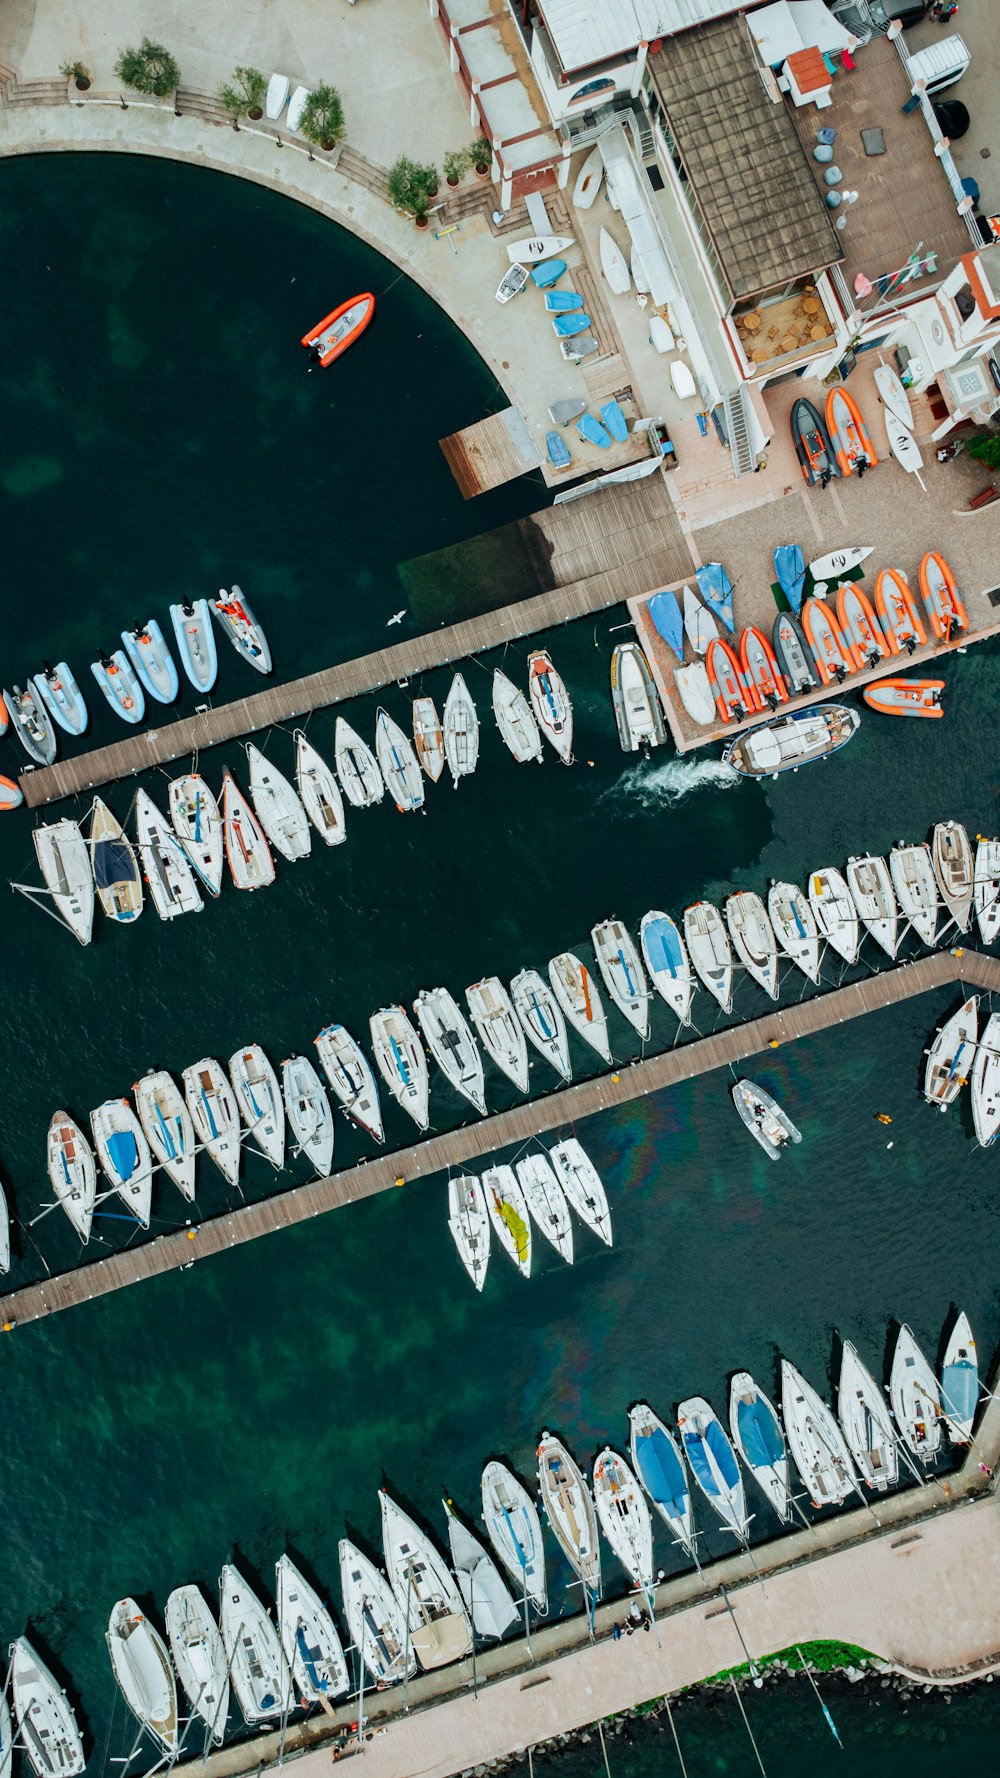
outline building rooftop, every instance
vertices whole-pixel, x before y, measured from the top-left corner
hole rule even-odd
[[[670,36],[737,10],[738,0],[536,0],[537,8],[564,71],[585,69],[634,52],[641,43]]]

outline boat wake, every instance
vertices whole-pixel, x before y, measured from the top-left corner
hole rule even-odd
[[[644,811],[676,807],[691,794],[707,790],[726,790],[739,784],[740,776],[721,760],[694,760],[674,758],[650,769],[647,764],[636,764],[626,769],[616,783],[602,794],[601,801],[628,801]]]

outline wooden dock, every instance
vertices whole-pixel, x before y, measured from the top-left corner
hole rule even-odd
[[[470,499],[540,467],[539,450],[518,407],[511,406],[438,441],[464,500]]]
[[[1000,961],[971,949],[936,953],[712,1035],[681,1044],[661,1054],[392,1153],[381,1154],[325,1179],[316,1180],[231,1212],[16,1290],[0,1298],[0,1325],[32,1321],[301,1222],[341,1206],[452,1168],[473,1165],[504,1147],[527,1142],[611,1108],[858,1017],[952,982],[1000,993]]]

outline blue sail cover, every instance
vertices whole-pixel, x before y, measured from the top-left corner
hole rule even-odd
[[[799,545],[779,545],[773,551],[775,571],[779,582],[794,612],[798,614],[801,606],[804,586],[805,568],[803,552]]]
[[[126,842],[115,840],[98,840],[93,849],[93,866],[95,881],[98,888],[109,888],[119,883],[135,881],[136,868],[133,856]]]
[[[774,1417],[759,1396],[751,1403],[740,1401],[737,1406],[737,1420],[740,1437],[750,1468],[774,1468],[784,1460],[784,1443]]]
[[[673,1445],[660,1428],[656,1428],[650,1435],[635,1439],[635,1454],[641,1480],[651,1497],[669,1516],[682,1519],[686,1516],[688,1505],[688,1490],[680,1460]]]
[[[971,1421],[974,1417],[979,1395],[978,1367],[965,1358],[945,1367],[942,1373],[941,1382],[942,1409],[947,1416],[961,1423]]]
[[[679,974],[684,964],[679,936],[674,922],[666,916],[648,924],[646,931],[646,945],[651,966],[656,971],[666,970],[673,978]]]
[[[138,1150],[135,1138],[131,1131],[114,1132],[108,1137],[107,1144],[108,1155],[115,1172],[122,1181],[127,1183],[138,1166]]]
[[[720,1493],[718,1482],[710,1461],[709,1452],[728,1490],[739,1484],[739,1473],[734,1454],[717,1419],[711,1419],[702,1433],[684,1431],[683,1435],[685,1448],[694,1473],[707,1494],[716,1498]]]
[[[732,584],[722,564],[716,562],[703,565],[696,569],[696,578],[704,602],[721,620],[730,633],[734,633]]]
[[[679,660],[683,662],[684,637],[683,622],[679,605],[675,594],[671,591],[659,591],[648,600],[648,611],[658,633],[673,651]]]

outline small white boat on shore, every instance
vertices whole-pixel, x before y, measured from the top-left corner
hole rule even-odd
[[[928,946],[935,945],[939,904],[938,891],[929,847],[925,843],[909,844],[899,843],[892,848],[889,858],[890,875],[900,910],[911,927]]]
[[[884,858],[874,855],[848,858],[846,873],[846,880],[859,915],[866,928],[890,958],[894,958],[899,943],[898,912],[889,869]]]
[[[721,914],[714,904],[702,901],[686,908],[683,919],[685,943],[691,962],[698,977],[726,1014],[732,1010],[733,962],[731,946]]]
[[[621,250],[607,229],[601,227],[599,239],[600,260],[603,274],[612,292],[616,294],[627,294],[631,287],[631,280],[628,264]]]
[[[538,1479],[543,1504],[550,1527],[566,1558],[582,1583],[585,1594],[598,1598],[601,1592],[601,1559],[595,1507],[582,1473],[562,1441],[544,1430],[537,1451]]]
[[[801,1142],[801,1134],[792,1121],[768,1092],[756,1083],[741,1079],[732,1085],[731,1094],[740,1117],[760,1145],[772,1160],[778,1160],[789,1144]]]
[[[592,928],[591,937],[600,973],[611,998],[642,1039],[648,1038],[650,1023],[650,991],[637,949],[628,930],[620,920],[611,917]]]
[[[844,1341],[842,1353],[837,1399],[840,1424],[862,1480],[873,1491],[884,1492],[898,1481],[899,1465],[896,1437],[884,1395],[851,1341]]]
[[[693,1503],[685,1465],[677,1441],[663,1422],[646,1403],[637,1403],[629,1410],[630,1448],[633,1468],[650,1499],[669,1529],[672,1537],[689,1555],[695,1556],[695,1536]]]
[[[291,1700],[291,1679],[275,1626],[260,1600],[235,1567],[227,1564],[223,1568],[219,1583],[221,1636],[232,1686],[248,1726],[271,1720],[286,1713]]]
[[[582,1222],[610,1247],[613,1242],[610,1210],[605,1189],[599,1173],[576,1137],[555,1144],[548,1153],[567,1200]]]
[[[506,746],[519,764],[534,760],[541,764],[543,751],[540,733],[529,703],[522,693],[503,672],[496,668],[493,678],[492,702],[495,719]]]
[[[92,939],[95,893],[95,881],[86,842],[76,821],[66,817],[55,822],[35,827],[32,834],[38,864],[55,909],[82,945],[88,945]]]
[[[582,209],[591,208],[604,180],[605,168],[599,144],[590,150],[582,163],[573,187],[572,200],[574,207]]]
[[[377,711],[376,742],[377,759],[383,780],[399,812],[413,812],[424,805],[423,779],[415,752],[409,740],[397,723],[382,707]]]
[[[968,1318],[964,1312],[959,1312],[945,1350],[940,1381],[940,1407],[945,1429],[951,1444],[962,1445],[971,1443],[974,1423],[980,1395],[977,1349]]]
[[[170,1651],[183,1689],[193,1710],[206,1725],[212,1741],[219,1745],[224,1739],[229,1709],[230,1692],[226,1658],[218,1625],[200,1589],[190,1584],[173,1590],[166,1601],[165,1624]]]
[[[917,474],[923,465],[922,454],[909,427],[900,420],[894,412],[886,408],[884,418],[888,441],[893,455],[908,474]]]
[[[282,1065],[282,1091],[287,1120],[299,1152],[306,1157],[319,1178],[327,1178],[331,1171],[335,1138],[333,1114],[326,1092],[312,1063],[300,1054],[285,1060]]]
[[[257,817],[269,842],[285,858],[291,862],[307,856],[311,853],[311,834],[305,811],[291,783],[253,743],[246,743],[246,750],[249,772],[250,795]]]
[[[857,1488],[857,1474],[844,1437],[831,1411],[808,1382],[784,1357],[781,1361],[782,1415],[790,1449],[798,1471],[816,1510],[840,1503]]]
[[[776,1408],[748,1371],[734,1373],[730,1384],[729,1421],[732,1440],[741,1458],[780,1519],[787,1523],[792,1516],[789,1464],[784,1435]]]
[[[560,1007],[548,985],[535,969],[526,969],[519,972],[511,981],[511,996],[514,1007],[526,1035],[538,1051],[568,1083],[572,1077],[565,1021]]]
[[[409,1642],[422,1669],[430,1671],[452,1663],[471,1653],[474,1641],[461,1592],[444,1560],[428,1537],[384,1490],[379,1489],[383,1541],[388,1579],[409,1632]]]
[[[463,676],[455,673],[445,704],[443,725],[445,757],[456,788],[461,777],[473,773],[478,763],[479,743],[479,720],[475,705]]]
[[[525,1278],[531,1276],[532,1238],[529,1208],[522,1188],[512,1167],[504,1163],[485,1170],[482,1177],[482,1185],[488,1216],[501,1245]]]
[[[135,855],[120,823],[101,798],[96,797],[93,804],[88,844],[97,896],[107,917],[122,923],[129,923],[140,916],[143,906],[142,881]]]
[[[857,907],[843,875],[835,867],[821,867],[810,874],[808,885],[808,900],[820,931],[827,942],[848,964],[857,961],[860,945],[860,930]]]
[[[274,1068],[259,1044],[249,1044],[233,1053],[229,1061],[229,1075],[243,1124],[267,1159],[279,1170],[283,1167],[285,1156],[285,1119],[280,1088]]]
[[[376,1685],[390,1686],[416,1671],[416,1659],[395,1597],[385,1578],[349,1539],[341,1539],[339,1546],[339,1561],[344,1612],[353,1645]]]
[[[640,944],[644,960],[653,986],[675,1013],[682,1024],[689,1025],[693,987],[690,962],[680,931],[671,917],[660,910],[651,910],[644,915],[640,927]]]
[[[622,751],[629,752],[664,744],[666,740],[666,728],[659,699],[645,656],[637,643],[630,642],[616,645],[611,664],[611,684],[613,704]]]
[[[333,770],[309,741],[302,730],[296,730],[294,736],[296,747],[296,782],[303,807],[314,828],[328,846],[340,845],[346,838],[345,814],[342,794]]]
[[[715,1412],[705,1398],[693,1397],[678,1405],[678,1427],[683,1447],[695,1481],[726,1527],[742,1542],[746,1542],[749,1524],[746,1508],[744,1485],[734,1451]]]
[[[777,942],[761,897],[754,891],[740,891],[728,898],[725,905],[726,923],[738,956],[749,974],[774,1001],[778,996],[778,955]]]
[[[175,1675],[164,1641],[132,1598],[117,1601],[111,1613],[106,1639],[115,1676],[126,1702],[143,1728],[147,1730],[168,1757],[175,1756],[178,1745],[178,1717]]]
[[[377,760],[369,747],[343,717],[338,716],[335,727],[334,760],[338,780],[347,799],[355,807],[371,806],[383,800],[385,786]]]
[[[350,1691],[350,1681],[342,1644],[331,1614],[316,1591],[305,1579],[286,1553],[276,1563],[276,1600],[279,1637],[287,1666],[291,1674],[294,1692],[303,1706],[327,1702]]]
[[[417,1020],[426,1043],[436,1063],[455,1090],[468,1100],[481,1115],[487,1115],[482,1058],[470,1027],[449,990],[441,987],[417,994],[414,1006]]]
[[[593,1472],[593,1497],[600,1526],[613,1553],[639,1590],[650,1596],[654,1586],[653,1541],[650,1510],[636,1478],[623,1458],[606,1446],[595,1461]]]
[[[971,1073],[971,1101],[974,1129],[978,1141],[984,1148],[992,1143],[1000,1130],[1000,1014],[992,1013],[988,1019],[978,1043]]]
[[[223,632],[243,659],[262,674],[269,674],[272,669],[271,655],[262,627],[255,618],[239,586],[234,584],[230,590],[220,589],[219,596],[209,602],[211,611]]]
[[[874,381],[880,398],[886,409],[894,415],[898,423],[912,432],[914,423],[912,411],[906,389],[893,367],[881,361],[874,373]]]
[[[677,691],[686,712],[697,725],[710,727],[715,725],[718,719],[715,701],[705,662],[700,659],[692,663],[674,668],[673,673]]]
[[[230,1185],[237,1186],[242,1158],[239,1115],[234,1094],[220,1063],[214,1057],[204,1057],[196,1064],[185,1068],[182,1078],[185,1097],[197,1138]]]
[[[152,1159],[146,1139],[135,1113],[126,1098],[108,1099],[90,1114],[94,1148],[102,1169],[114,1190],[142,1228],[148,1229],[151,1209]]]
[[[10,1686],[15,1718],[25,1751],[37,1778],[79,1778],[85,1769],[82,1739],[70,1701],[26,1637],[20,1637],[10,1647]]]
[[[276,878],[274,864],[264,831],[228,769],[223,772],[223,832],[226,855],[234,885],[237,889],[251,891],[272,884]]]
[[[896,1425],[910,1453],[925,1465],[934,1459],[942,1444],[942,1431],[940,1421],[941,1408],[937,1382],[932,1369],[908,1326],[902,1324],[897,1335],[890,1372],[889,1394]]]
[[[444,735],[441,722],[432,697],[420,696],[413,700],[413,731],[415,751],[423,773],[432,783],[440,780],[445,764]]]
[[[573,952],[563,952],[550,960],[548,967],[549,981],[560,1008],[571,1025],[596,1051],[609,1064],[612,1058],[607,1033],[607,1021],[599,991],[584,963]]]
[[[152,903],[161,919],[169,920],[187,913],[201,911],[204,904],[187,855],[173,830],[146,791],[141,788],[136,791],[135,814],[139,854]]]
[[[772,882],[768,896],[768,917],[781,951],[814,983],[818,983],[820,968],[820,937],[815,916],[807,898],[798,886],[789,882]]]
[[[538,1229],[567,1263],[572,1265],[574,1256],[573,1233],[566,1198],[559,1180],[545,1155],[535,1152],[516,1162],[516,1173],[531,1215]]]
[[[132,630],[121,632],[121,640],[126,653],[145,690],[154,701],[162,705],[168,705],[176,699],[179,689],[178,673],[159,624],[155,619],[151,619],[144,625],[135,625]]]
[[[546,650],[537,650],[528,656],[528,681],[531,704],[541,734],[548,740],[564,763],[572,764],[573,718],[572,705],[565,685]]]
[[[224,858],[223,820],[216,798],[200,776],[195,772],[171,780],[168,789],[168,805],[173,828],[190,864],[204,888],[214,897],[218,897],[221,887]]]
[[[959,822],[938,823],[933,830],[931,848],[934,868],[944,904],[959,931],[964,932],[968,930],[972,918],[975,875],[973,857],[966,829]]]
[[[482,1544],[455,1514],[448,1500],[443,1500],[453,1569],[476,1636],[499,1640],[519,1622],[519,1612],[495,1563]]]
[[[133,1086],[139,1119],[153,1155],[172,1181],[191,1203],[195,1198],[195,1135],[190,1113],[179,1088],[168,1071],[150,1071]]]
[[[967,1082],[974,1064],[978,1031],[978,995],[969,997],[964,1003],[938,1030],[926,1055],[924,1086],[925,1099],[943,1111],[956,1100],[962,1086]]]
[[[521,1593],[541,1614],[547,1611],[547,1588],[541,1523],[535,1504],[519,1479],[501,1462],[494,1460],[487,1463],[483,1471],[481,1489],[483,1519],[492,1545]]]
[[[377,1084],[369,1063],[358,1043],[341,1024],[326,1026],[314,1041],[318,1057],[337,1100],[351,1119],[380,1143],[385,1139]]]
[[[14,684],[12,692],[4,691],[3,697],[15,734],[32,762],[44,766],[52,764],[56,757],[58,742],[55,728],[48,714],[45,704],[30,683],[25,689]]]
[[[200,694],[205,695],[213,689],[218,673],[217,649],[208,599],[201,599],[171,604],[169,608],[172,625],[180,659],[188,680]]]
[[[540,263],[544,260],[560,256],[575,244],[575,238],[553,235],[545,235],[520,239],[506,246],[508,258],[512,266],[519,263],[532,264]]]
[[[448,1179],[449,1228],[463,1264],[478,1291],[483,1290],[490,1256],[490,1224],[483,1187],[479,1178],[473,1175],[454,1175]]]
[[[980,837],[978,841],[974,869],[974,905],[981,938],[984,944],[992,945],[1000,932],[1000,839]]]
[[[429,1088],[426,1056],[416,1033],[402,1006],[382,1009],[370,1017],[370,1030],[375,1060],[385,1082],[396,1101],[423,1131],[429,1126],[428,1108]]]
[[[497,1067],[525,1094],[528,1089],[528,1059],[525,1035],[508,993],[498,977],[486,977],[466,989],[466,998],[474,1027],[487,1054]]]
[[[47,1140],[47,1166],[49,1178],[56,1198],[84,1243],[89,1239],[96,1197],[96,1168],[93,1153],[85,1136],[73,1119],[65,1111],[55,1112],[50,1122]]]
[[[68,663],[61,660],[55,667],[45,665],[40,673],[34,676],[32,684],[42,705],[56,724],[65,732],[77,737],[85,732],[89,718],[86,703]]]

